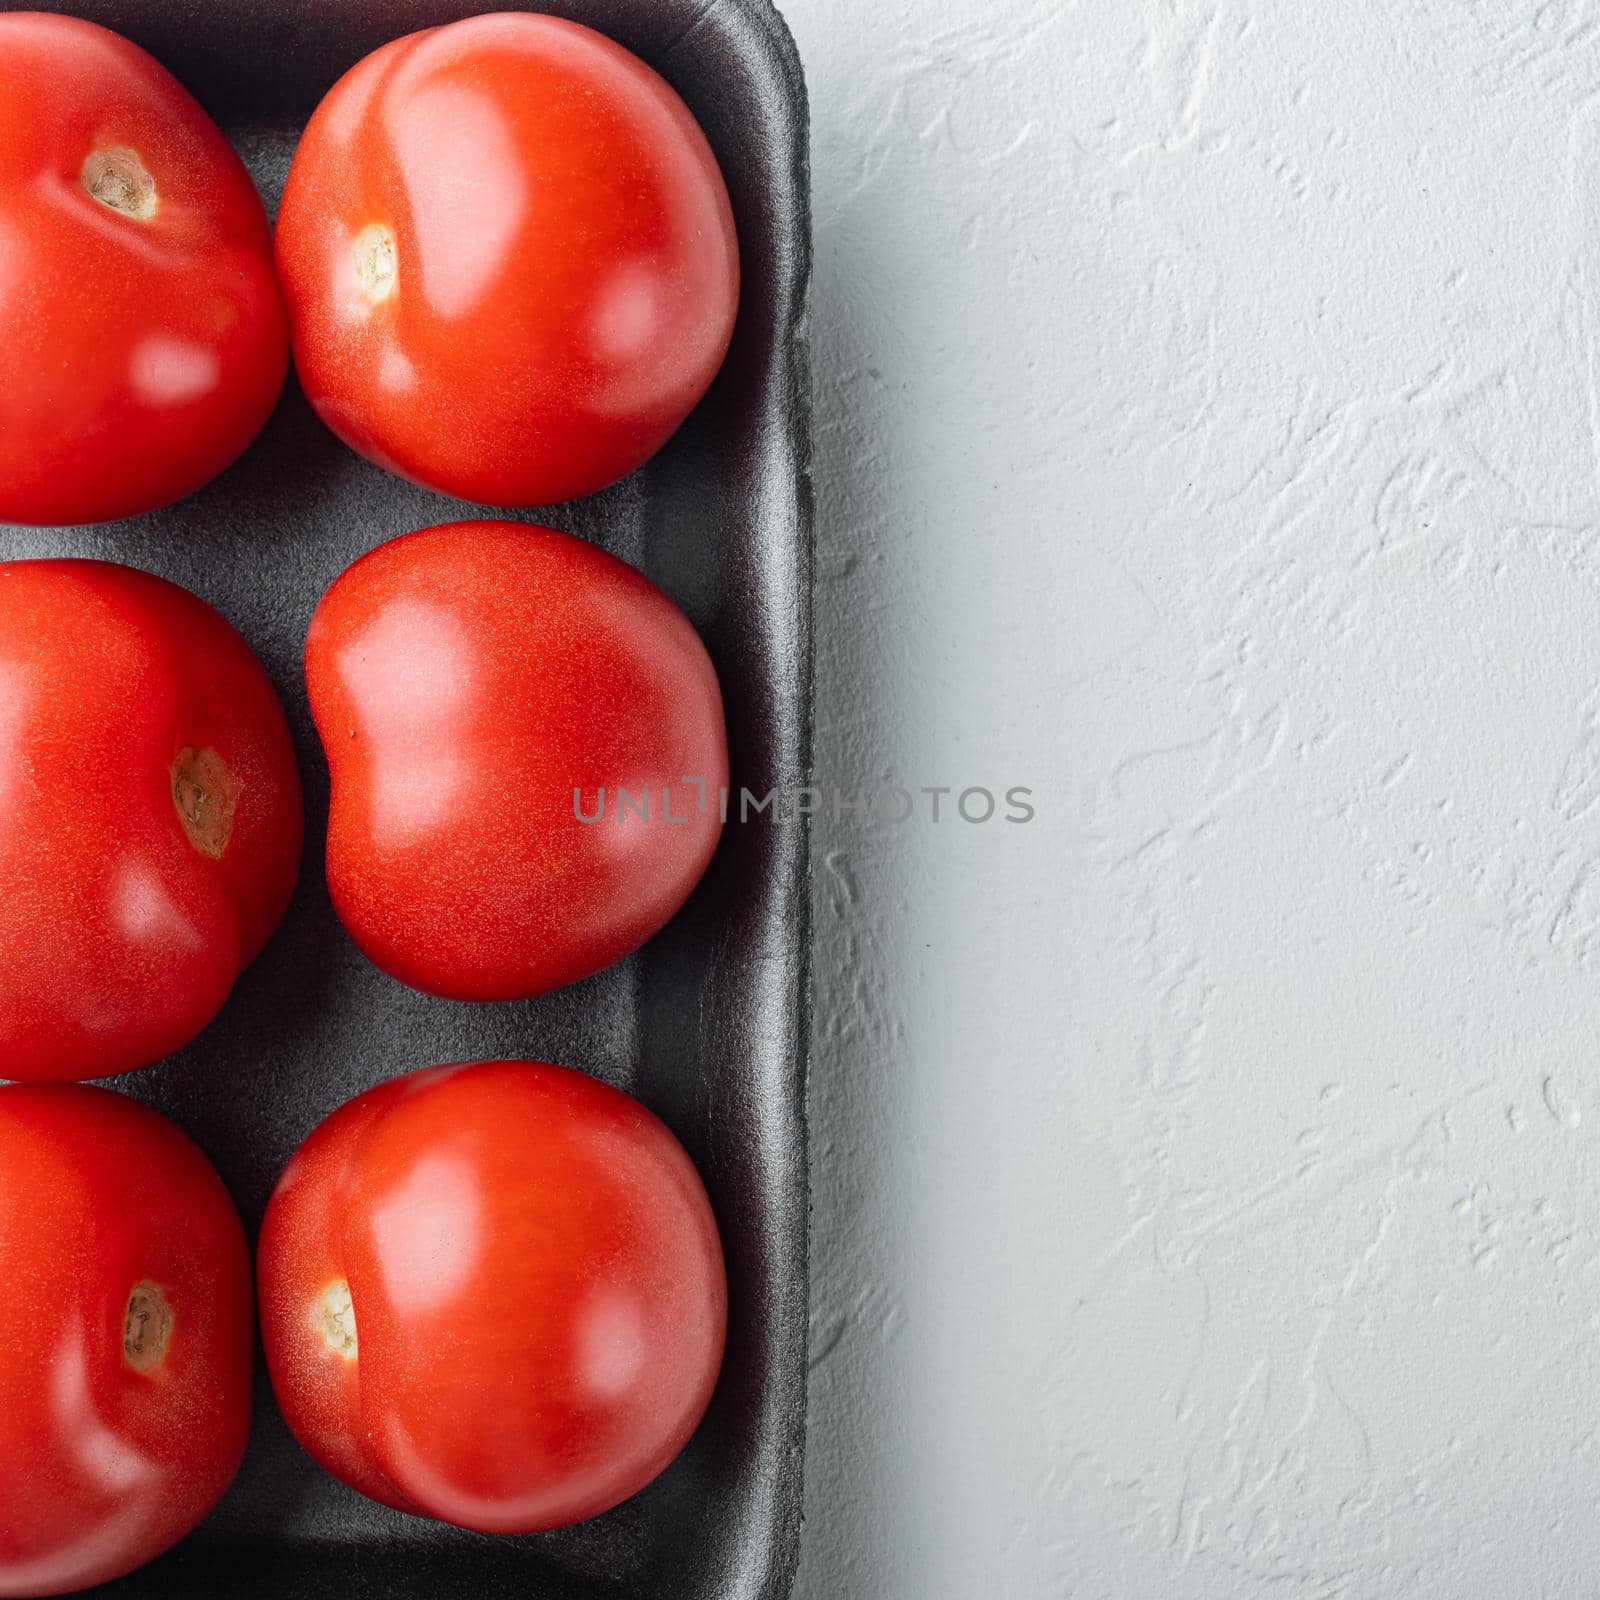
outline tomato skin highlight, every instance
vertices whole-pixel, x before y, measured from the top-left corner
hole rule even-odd
[[[131,568],[91,561],[41,560],[0,564],[0,883],[0,1077],[39,1082],[99,1077],[146,1066],[184,1045],[214,1017],[241,971],[259,952],[287,907],[298,870],[304,824],[299,779],[285,716],[265,672],[243,639],[203,601],[171,583]]]
[[[593,29],[547,15],[484,15],[395,40],[366,58],[334,86],[309,123],[293,161],[278,217],[277,254],[301,382],[315,409],[345,442],[380,465],[437,490],[491,506],[546,505],[588,494],[632,472],[662,446],[706,392],[729,347],[739,295],[738,244],[726,186],[702,131],[674,91],[641,60]]]
[[[0,1284],[0,1457],[7,1471],[0,1501],[0,1597],[53,1596],[108,1581],[154,1558],[198,1524],[229,1485],[243,1456],[249,1428],[254,1324],[249,1253],[234,1205],[207,1159],[178,1129],[145,1106],[99,1088],[0,1086]],[[163,1308],[168,1320],[128,1318],[135,1290],[144,1308]]]
[[[514,523],[463,523],[409,533],[361,557],[332,584],[313,617],[306,644],[307,688],[332,777],[326,875],[336,909],[361,948],[381,968],[413,987],[448,998],[485,1001],[528,997],[587,976],[626,956],[665,925],[698,883],[720,838],[719,790],[727,781],[726,733],[716,673],[693,627],[668,597],[627,565],[569,534]],[[618,791],[652,795],[649,819],[621,812]],[[592,818],[603,787],[609,809],[596,821],[580,821],[574,788]],[[663,789],[680,821],[665,820]]]
[[[315,1459],[361,1492],[395,1507],[492,1534],[546,1531],[597,1515],[639,1491],[674,1459],[699,1423],[715,1387],[726,1339],[727,1289],[720,1240],[704,1187],[685,1151],[663,1124],[631,1097],[570,1069],[533,1062],[492,1062],[423,1070],[383,1084],[345,1104],[314,1131],[287,1167],[267,1212],[257,1253],[264,1346],[278,1401],[292,1430]],[[351,1340],[328,1335],[329,1286],[351,1314]]]
[[[287,329],[264,209],[243,164],[205,112],[165,69],[131,42],[89,22],[56,14],[0,13],[0,345],[5,351],[0,397],[0,521],[41,525],[101,522],[145,512],[189,494],[233,463],[264,425],[282,388],[288,364]]]

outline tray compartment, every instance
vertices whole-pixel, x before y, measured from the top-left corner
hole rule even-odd
[[[733,1294],[728,1365],[708,1419],[682,1459],[643,1495],[595,1522],[542,1538],[489,1539],[387,1512],[320,1472],[290,1439],[259,1369],[255,1433],[241,1477],[209,1521],[170,1555],[100,1593],[165,1600],[226,1595],[351,1600],[402,1595],[554,1600],[773,1600],[789,1592],[797,1552],[804,1422],[808,1219],[805,1106],[808,910],[806,836],[801,818],[731,825],[708,877],[673,926],[627,964],[524,1005],[470,1008],[413,994],[365,963],[332,914],[322,877],[328,777],[306,706],[299,654],[313,605],[350,559],[399,532],[478,513],[475,508],[398,481],[350,453],[320,426],[292,381],[271,423],[244,460],[200,494],[163,512],[94,530],[0,530],[0,559],[72,554],[124,561],[187,585],[230,617],[261,655],[290,713],[308,796],[307,857],[289,918],[212,1027],[178,1057],[113,1085],[159,1107],[195,1136],[222,1171],[253,1235],[278,1172],[303,1136],[338,1103],[378,1080],[431,1062],[520,1055],[579,1065],[638,1095],[675,1129],[704,1173],[726,1241]],[[565,0],[538,8],[597,26],[651,62],[685,97],[713,143],[732,193],[743,248],[744,294],[732,352],[710,395],[666,450],[636,476],[585,502],[523,515],[589,537],[643,570],[684,605],[711,649],[726,695],[736,785],[792,792],[806,781],[810,755],[811,559],[809,368],[804,323],[810,264],[805,94],[794,44],[769,0]],[[273,211],[303,119],[342,72],[388,38],[491,8],[443,0],[77,0],[69,9],[132,37],[175,71],[237,143]]]

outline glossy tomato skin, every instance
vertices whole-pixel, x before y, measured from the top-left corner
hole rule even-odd
[[[637,1492],[676,1457],[706,1411],[720,1369],[726,1333],[727,1287],[720,1242],[706,1192],[688,1156],[667,1128],[633,1098],[570,1069],[524,1061],[434,1068],[385,1083],[347,1103],[312,1133],[284,1173],[264,1220],[258,1262],[264,1345],[278,1401],[296,1437],[320,1463],[360,1491],[391,1506],[493,1534],[545,1531],[596,1515]]]
[[[184,1536],[205,1516],[231,1481],[243,1454],[249,1429],[253,1327],[250,1263],[241,1225],[222,1183],[203,1155],[180,1131],[150,1109],[102,1089],[11,1085],[0,1089],[0,1283],[0,1458],[6,1466],[0,1501],[0,1597],[56,1595],[103,1582],[143,1564]]]
[[[390,470],[461,498],[496,506],[544,505],[588,494],[636,469],[666,441],[704,394],[727,352],[739,296],[739,253],[727,190],[704,135],[678,96],[648,66],[604,36],[575,23],[536,14],[500,14],[474,18],[397,40],[364,59],[335,86],[312,118],[294,160],[278,217],[277,250],[301,383],[324,421],[352,447]]]
[[[307,687],[332,776],[326,876],[337,911],[367,956],[397,978],[427,992],[464,1001],[528,997],[592,974],[635,949],[670,920],[704,872],[721,832],[719,791],[728,778],[726,737],[719,684],[703,645],[681,610],[636,571],[592,545],[553,530],[509,523],[465,523],[428,529],[391,541],[358,560],[331,587],[313,616],[306,647]],[[620,807],[621,788],[651,795],[648,819]],[[664,788],[675,819],[664,816]]]
[[[0,521],[34,524],[90,523],[138,514],[191,493],[231,463],[258,433],[274,406],[288,367],[287,331],[264,211],[250,178],[222,134],[185,90],[144,51],[103,28],[64,15],[0,13],[0,345],[5,351],[0,392]]]
[[[283,710],[261,665],[238,634],[214,610],[180,587],[131,568],[98,562],[44,559],[0,565],[0,894],[0,1077],[39,1082],[103,1076],[150,1064],[189,1041],[209,1022],[283,915],[297,874],[304,825],[298,774]]]

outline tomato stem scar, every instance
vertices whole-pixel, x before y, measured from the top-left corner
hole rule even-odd
[[[363,229],[354,242],[354,260],[358,286],[370,303],[379,304],[393,293],[397,277],[396,243],[393,235],[385,225],[374,223]]]
[[[82,186],[91,197],[113,211],[141,220],[147,220],[154,216],[158,203],[154,179],[135,152],[125,146],[91,152],[85,160],[81,172]]]
[[[123,1354],[128,1365],[139,1374],[148,1373],[163,1361],[169,1347],[174,1321],[171,1306],[162,1290],[150,1282],[140,1282],[130,1293],[125,1314],[123,1336]]]
[[[329,1348],[347,1360],[355,1360],[358,1354],[357,1331],[351,1291],[346,1280],[336,1280],[325,1289],[318,1306],[316,1320],[323,1337]]]
[[[243,786],[214,749],[187,746],[178,752],[171,770],[173,800],[183,826],[194,848],[213,859],[221,859],[231,836],[237,803]]]

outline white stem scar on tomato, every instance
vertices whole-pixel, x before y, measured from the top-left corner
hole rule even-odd
[[[154,178],[144,166],[137,153],[125,146],[90,152],[81,169],[81,181],[88,194],[109,209],[139,220],[148,220],[154,216],[159,205]]]
[[[394,291],[397,279],[397,262],[396,241],[391,231],[382,224],[374,223],[363,229],[354,241],[354,259],[357,284],[364,297],[374,305],[388,299]]]
[[[347,1360],[355,1360],[358,1354],[357,1331],[351,1291],[346,1280],[336,1280],[325,1289],[316,1308],[315,1320],[324,1340],[330,1349]]]

